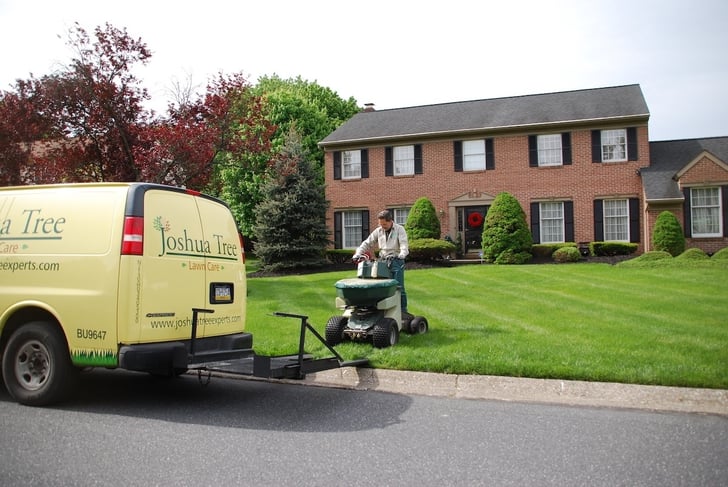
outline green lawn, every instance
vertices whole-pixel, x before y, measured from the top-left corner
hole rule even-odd
[[[539,378],[552,378],[728,389],[728,265],[725,261],[645,268],[603,264],[524,265],[520,266],[476,265],[409,270],[406,277],[411,312],[428,318],[431,332],[423,335],[401,335],[399,345],[386,349],[374,349],[370,344],[345,342],[335,348],[346,359],[367,357],[373,367],[464,374],[481,374]],[[299,321],[271,316],[274,311],[304,314],[322,335],[328,317],[341,313],[334,306],[336,280],[355,276],[354,268],[351,272],[333,272],[294,276],[248,279],[248,331],[253,332],[257,353],[275,354],[296,353]],[[328,352],[311,337],[307,342],[308,351],[320,356]]]

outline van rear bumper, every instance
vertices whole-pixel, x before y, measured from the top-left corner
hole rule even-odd
[[[122,345],[119,352],[119,367],[127,370],[163,373],[186,370],[190,364],[233,358],[239,358],[253,355],[252,345],[254,337],[249,333],[237,333],[239,334],[202,338],[197,338],[194,345],[195,355],[190,354],[191,346],[190,340],[144,344]]]

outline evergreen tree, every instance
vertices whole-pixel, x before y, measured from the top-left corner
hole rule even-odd
[[[428,238],[439,239],[441,230],[440,223],[434,206],[428,198],[422,197],[417,200],[410,210],[405,227],[409,240]]]
[[[255,252],[261,263],[261,269],[267,271],[320,267],[326,263],[325,250],[329,242],[325,218],[328,204],[325,198],[324,186],[317,177],[315,163],[311,161],[302,145],[300,136],[294,129],[290,129],[280,153],[274,160],[271,175],[262,188],[263,199],[256,209],[256,241]]]
[[[652,250],[669,252],[673,256],[680,255],[685,249],[685,238],[680,223],[673,213],[668,211],[663,211],[658,215],[653,229],[652,238]]]
[[[496,197],[486,216],[482,238],[483,258],[488,262],[493,262],[497,264],[522,264],[532,259],[531,248],[533,243],[531,234],[526,221],[526,215],[517,199],[509,193],[503,192]]]

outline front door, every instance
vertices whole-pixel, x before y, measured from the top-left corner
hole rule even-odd
[[[485,205],[469,206],[460,208],[458,218],[458,226],[462,236],[463,246],[463,251],[466,256],[469,254],[477,254],[481,252],[481,241],[485,216],[488,210],[489,206]]]

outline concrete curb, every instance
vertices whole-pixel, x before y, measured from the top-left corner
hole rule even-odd
[[[468,399],[478,399],[568,405],[636,409],[655,411],[714,414],[728,416],[728,390],[633,385],[629,384],[503,377],[495,376],[460,375],[364,368],[345,367],[307,375],[303,381],[285,381],[312,386],[333,387],[360,390],[372,390],[385,392]]]

